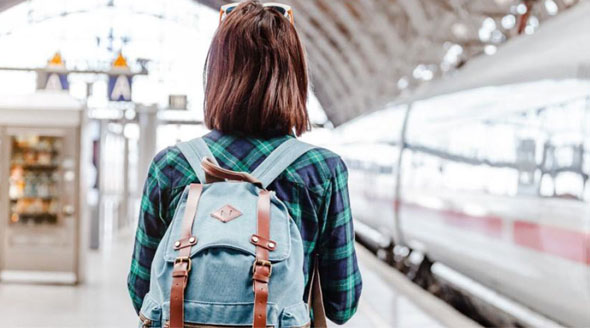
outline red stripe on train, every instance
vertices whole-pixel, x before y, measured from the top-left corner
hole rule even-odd
[[[561,257],[570,260],[590,265],[590,233],[569,230],[530,222],[520,221],[513,221],[513,242],[518,245],[544,253]],[[453,226],[470,231],[480,233],[492,238],[501,238],[503,233],[502,228],[504,221],[501,217],[491,216],[475,216],[453,210],[435,209],[412,203],[400,203],[394,202],[394,206],[400,206],[406,210],[425,211],[435,214],[436,217]]]
[[[478,217],[455,211],[447,210],[442,210],[444,221],[450,224],[461,228],[479,232],[485,234],[490,237],[499,238],[502,236],[502,229],[503,221],[501,218],[492,216]]]
[[[399,209],[404,208],[404,210],[414,210],[414,216],[421,217],[431,217],[424,215],[420,215],[421,210],[434,215],[434,218],[441,219],[447,224],[464,229],[481,233],[493,238],[501,238],[503,222],[502,218],[494,216],[486,216],[484,217],[474,216],[454,210],[444,209],[434,209],[414,203],[405,203],[394,202],[394,206],[397,206]]]
[[[586,233],[568,230],[560,228],[536,224],[531,222],[515,221],[513,225],[514,231],[513,240],[518,245],[565,258],[573,261],[585,263],[590,265],[590,234]]]

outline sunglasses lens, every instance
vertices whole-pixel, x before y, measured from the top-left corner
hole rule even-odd
[[[289,6],[284,6],[268,3],[269,4],[264,4],[263,3],[264,7],[270,8],[277,11],[279,13],[285,17],[290,19],[292,23],[292,13]],[[233,11],[237,8],[239,4],[237,3],[235,4],[230,4],[222,6],[221,9],[220,24],[222,20],[223,20]]]
[[[226,15],[230,13],[235,9],[237,8],[237,4],[236,6],[230,6],[225,9],[225,13]]]
[[[271,8],[279,12],[280,14],[285,15],[286,15],[287,12],[285,8],[284,7],[276,6],[268,6]]]

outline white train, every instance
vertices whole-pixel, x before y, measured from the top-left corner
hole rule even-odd
[[[355,120],[336,130],[338,144],[332,147],[344,157],[349,168],[351,201],[359,233],[378,233],[382,244],[402,245],[419,252],[528,310],[567,326],[590,327],[590,82],[585,80],[583,64],[590,54],[590,3],[582,2],[576,12],[563,14],[532,38],[516,41],[500,49],[496,58],[488,57],[467,67],[452,81],[438,86],[443,94],[471,86],[522,82],[548,77],[552,80],[482,88],[393,107]],[[539,44],[554,44],[575,26],[582,29],[572,35],[572,47],[585,40],[586,58],[566,56],[544,65],[518,55],[518,51]],[[524,77],[519,72],[534,72],[535,68],[545,73]],[[485,81],[474,83],[472,76],[478,76]],[[562,48],[563,53],[571,53],[572,48]],[[439,92],[434,88],[424,94]],[[561,39],[558,46],[567,47]]]

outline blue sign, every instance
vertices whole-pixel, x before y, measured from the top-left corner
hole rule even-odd
[[[108,90],[108,96],[110,101],[131,101],[132,91],[132,76],[128,75],[120,74],[122,75],[109,75]]]
[[[69,90],[69,83],[67,78],[67,74],[54,72],[48,72],[46,76],[47,78],[44,85],[44,89],[47,90]]]

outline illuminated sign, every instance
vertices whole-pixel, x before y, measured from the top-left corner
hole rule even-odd
[[[49,90],[56,90],[60,91],[69,89],[69,85],[66,72],[65,65],[59,52],[56,52],[52,58],[48,61],[47,70],[46,74],[43,76],[44,82],[42,85],[42,89]]]
[[[120,52],[118,56],[115,60],[112,65],[112,69],[109,74],[108,89],[108,94],[109,100],[114,101],[131,101],[132,95],[132,76],[126,60]]]

